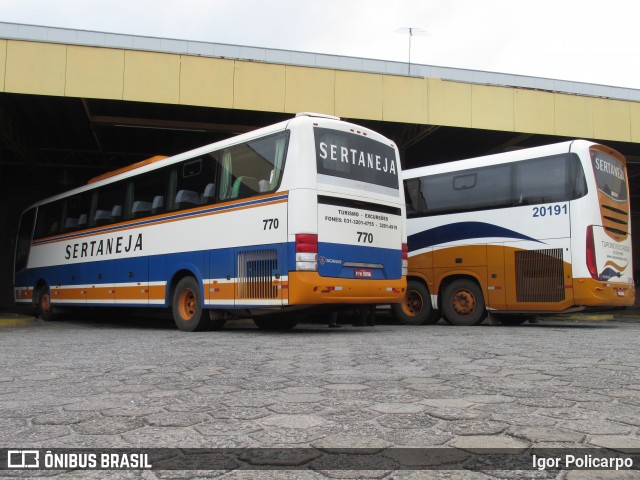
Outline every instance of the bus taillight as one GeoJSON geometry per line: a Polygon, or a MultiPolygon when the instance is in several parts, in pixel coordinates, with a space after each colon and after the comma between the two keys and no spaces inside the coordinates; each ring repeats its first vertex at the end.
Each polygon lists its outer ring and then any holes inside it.
{"type": "Polygon", "coordinates": [[[402,252],[401,256],[402,262],[402,275],[405,276],[408,274],[408,244],[404,243],[402,245],[402,252]]]}
{"type": "Polygon", "coordinates": [[[594,239],[592,226],[588,226],[586,233],[586,257],[587,267],[590,274],[593,279],[598,280],[598,276],[596,260],[596,255],[594,239]]]}
{"type": "Polygon", "coordinates": [[[301,271],[317,271],[318,236],[317,234],[296,234],[296,270],[301,271]]]}

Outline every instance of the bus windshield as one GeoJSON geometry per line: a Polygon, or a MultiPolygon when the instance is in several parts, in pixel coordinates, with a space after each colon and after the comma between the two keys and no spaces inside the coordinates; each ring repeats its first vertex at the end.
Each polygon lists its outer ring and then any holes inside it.
{"type": "Polygon", "coordinates": [[[625,166],[621,161],[599,150],[591,149],[591,158],[595,174],[597,186],[600,191],[614,200],[619,201],[627,201],[627,184],[625,174],[625,166]]]}
{"type": "Polygon", "coordinates": [[[325,182],[345,186],[353,185],[352,181],[365,183],[360,187],[378,192],[399,196],[399,180],[394,147],[357,134],[331,129],[317,127],[314,129],[316,152],[317,170],[325,182]]]}

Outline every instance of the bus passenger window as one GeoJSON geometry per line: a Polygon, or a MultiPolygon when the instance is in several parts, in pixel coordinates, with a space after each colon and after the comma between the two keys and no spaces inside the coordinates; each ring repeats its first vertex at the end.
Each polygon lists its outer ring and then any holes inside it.
{"type": "Polygon", "coordinates": [[[200,205],[200,197],[197,192],[189,190],[181,190],[177,192],[174,205],[178,209],[182,209],[191,208],[200,205]]]}
{"type": "Polygon", "coordinates": [[[122,218],[122,206],[120,205],[114,205],[111,211],[111,220],[114,222],[120,221],[122,218]]]}
{"type": "Polygon", "coordinates": [[[64,227],[64,231],[67,232],[76,230],[78,227],[78,219],[76,218],[71,218],[67,217],[65,221],[64,227]]]}
{"type": "Polygon", "coordinates": [[[143,217],[147,215],[151,212],[152,206],[151,202],[139,201],[134,201],[132,208],[132,213],[134,218],[139,218],[143,217]]]}
{"type": "Polygon", "coordinates": [[[78,219],[77,225],[78,229],[83,229],[87,227],[88,222],[88,218],[87,214],[81,214],[78,219]]]}
{"type": "Polygon", "coordinates": [[[212,203],[215,201],[215,185],[212,183],[208,183],[206,186],[204,191],[202,195],[201,203],[204,205],[212,203]]]}
{"type": "Polygon", "coordinates": [[[105,224],[111,223],[112,218],[111,217],[111,212],[107,210],[96,210],[93,223],[97,226],[107,225],[105,224]]]}
{"type": "Polygon", "coordinates": [[[164,212],[164,197],[162,196],[155,196],[152,203],[151,212],[154,215],[164,212]]]}
{"type": "Polygon", "coordinates": [[[260,191],[259,183],[257,179],[253,177],[241,176],[236,179],[232,189],[231,198],[245,198],[254,195],[260,191]]]}

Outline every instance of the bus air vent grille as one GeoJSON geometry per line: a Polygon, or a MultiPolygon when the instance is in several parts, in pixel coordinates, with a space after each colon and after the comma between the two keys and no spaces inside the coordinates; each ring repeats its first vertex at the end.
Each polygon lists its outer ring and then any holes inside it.
{"type": "Polygon", "coordinates": [[[243,251],[238,254],[238,273],[237,294],[238,298],[247,299],[273,299],[278,298],[278,290],[277,285],[273,283],[273,278],[278,270],[277,253],[276,249],[266,249],[262,250],[243,251]]]}
{"type": "Polygon", "coordinates": [[[563,252],[561,248],[514,252],[515,253],[517,302],[557,302],[565,300],[564,268],[563,261],[563,252]]]}

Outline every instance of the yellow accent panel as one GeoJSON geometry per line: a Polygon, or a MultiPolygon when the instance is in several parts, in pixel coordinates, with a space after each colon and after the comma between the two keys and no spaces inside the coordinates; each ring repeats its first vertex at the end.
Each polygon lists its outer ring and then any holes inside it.
{"type": "Polygon", "coordinates": [[[409,123],[428,124],[428,84],[426,80],[414,78],[384,75],[383,78],[383,121],[411,122],[409,123]]]}
{"type": "Polygon", "coordinates": [[[123,99],[124,50],[75,46],[67,46],[66,82],[65,95],[68,96],[88,98],[123,99]]]}
{"type": "Polygon", "coordinates": [[[327,114],[334,115],[335,103],[335,71],[331,70],[286,66],[286,79],[285,112],[294,113],[305,111],[309,111],[327,114]]]}
{"type": "Polygon", "coordinates": [[[631,132],[629,103],[620,101],[605,99],[593,99],[594,117],[594,137],[601,139],[623,141],[629,141],[631,132]]]}
{"type": "Polygon", "coordinates": [[[582,138],[594,138],[593,123],[593,98],[581,97],[576,95],[558,94],[554,94],[555,100],[555,133],[558,135],[582,138]]]}
{"type": "Polygon", "coordinates": [[[516,89],[514,92],[514,131],[521,132],[554,135],[555,131],[555,112],[554,97],[551,93],[528,90],[522,90],[516,89]]]}
{"type": "Polygon", "coordinates": [[[0,40],[0,91],[4,91],[5,77],[5,71],[7,44],[7,40],[0,40]]]}
{"type": "Polygon", "coordinates": [[[190,56],[181,56],[180,85],[180,104],[227,108],[233,108],[234,82],[234,62],[230,60],[190,56]]]}
{"type": "Polygon", "coordinates": [[[124,100],[177,104],[179,102],[180,56],[161,53],[134,51],[125,51],[124,89],[123,96],[124,100]]]}
{"type": "Polygon", "coordinates": [[[478,85],[472,85],[472,127],[476,128],[493,130],[510,131],[514,131],[514,108],[513,89],[509,88],[478,85]]]}
{"type": "Polygon", "coordinates": [[[335,115],[343,117],[378,120],[382,120],[383,116],[383,86],[382,75],[343,71],[336,71],[335,106],[335,115]]]}
{"type": "Polygon", "coordinates": [[[284,112],[285,100],[285,66],[262,63],[235,61],[234,93],[234,108],[239,109],[280,112],[284,112]]]}
{"type": "Polygon", "coordinates": [[[7,46],[6,61],[5,92],[32,94],[60,96],[64,95],[67,46],[63,45],[32,42],[8,41],[7,46]]]}
{"type": "Polygon", "coordinates": [[[445,81],[438,79],[428,79],[428,100],[429,120],[432,125],[445,125],[463,127],[471,127],[472,119],[471,85],[457,82],[445,81]]]}
{"type": "Polygon", "coordinates": [[[630,111],[630,119],[631,141],[634,142],[640,143],[640,103],[629,103],[630,111]]]}

